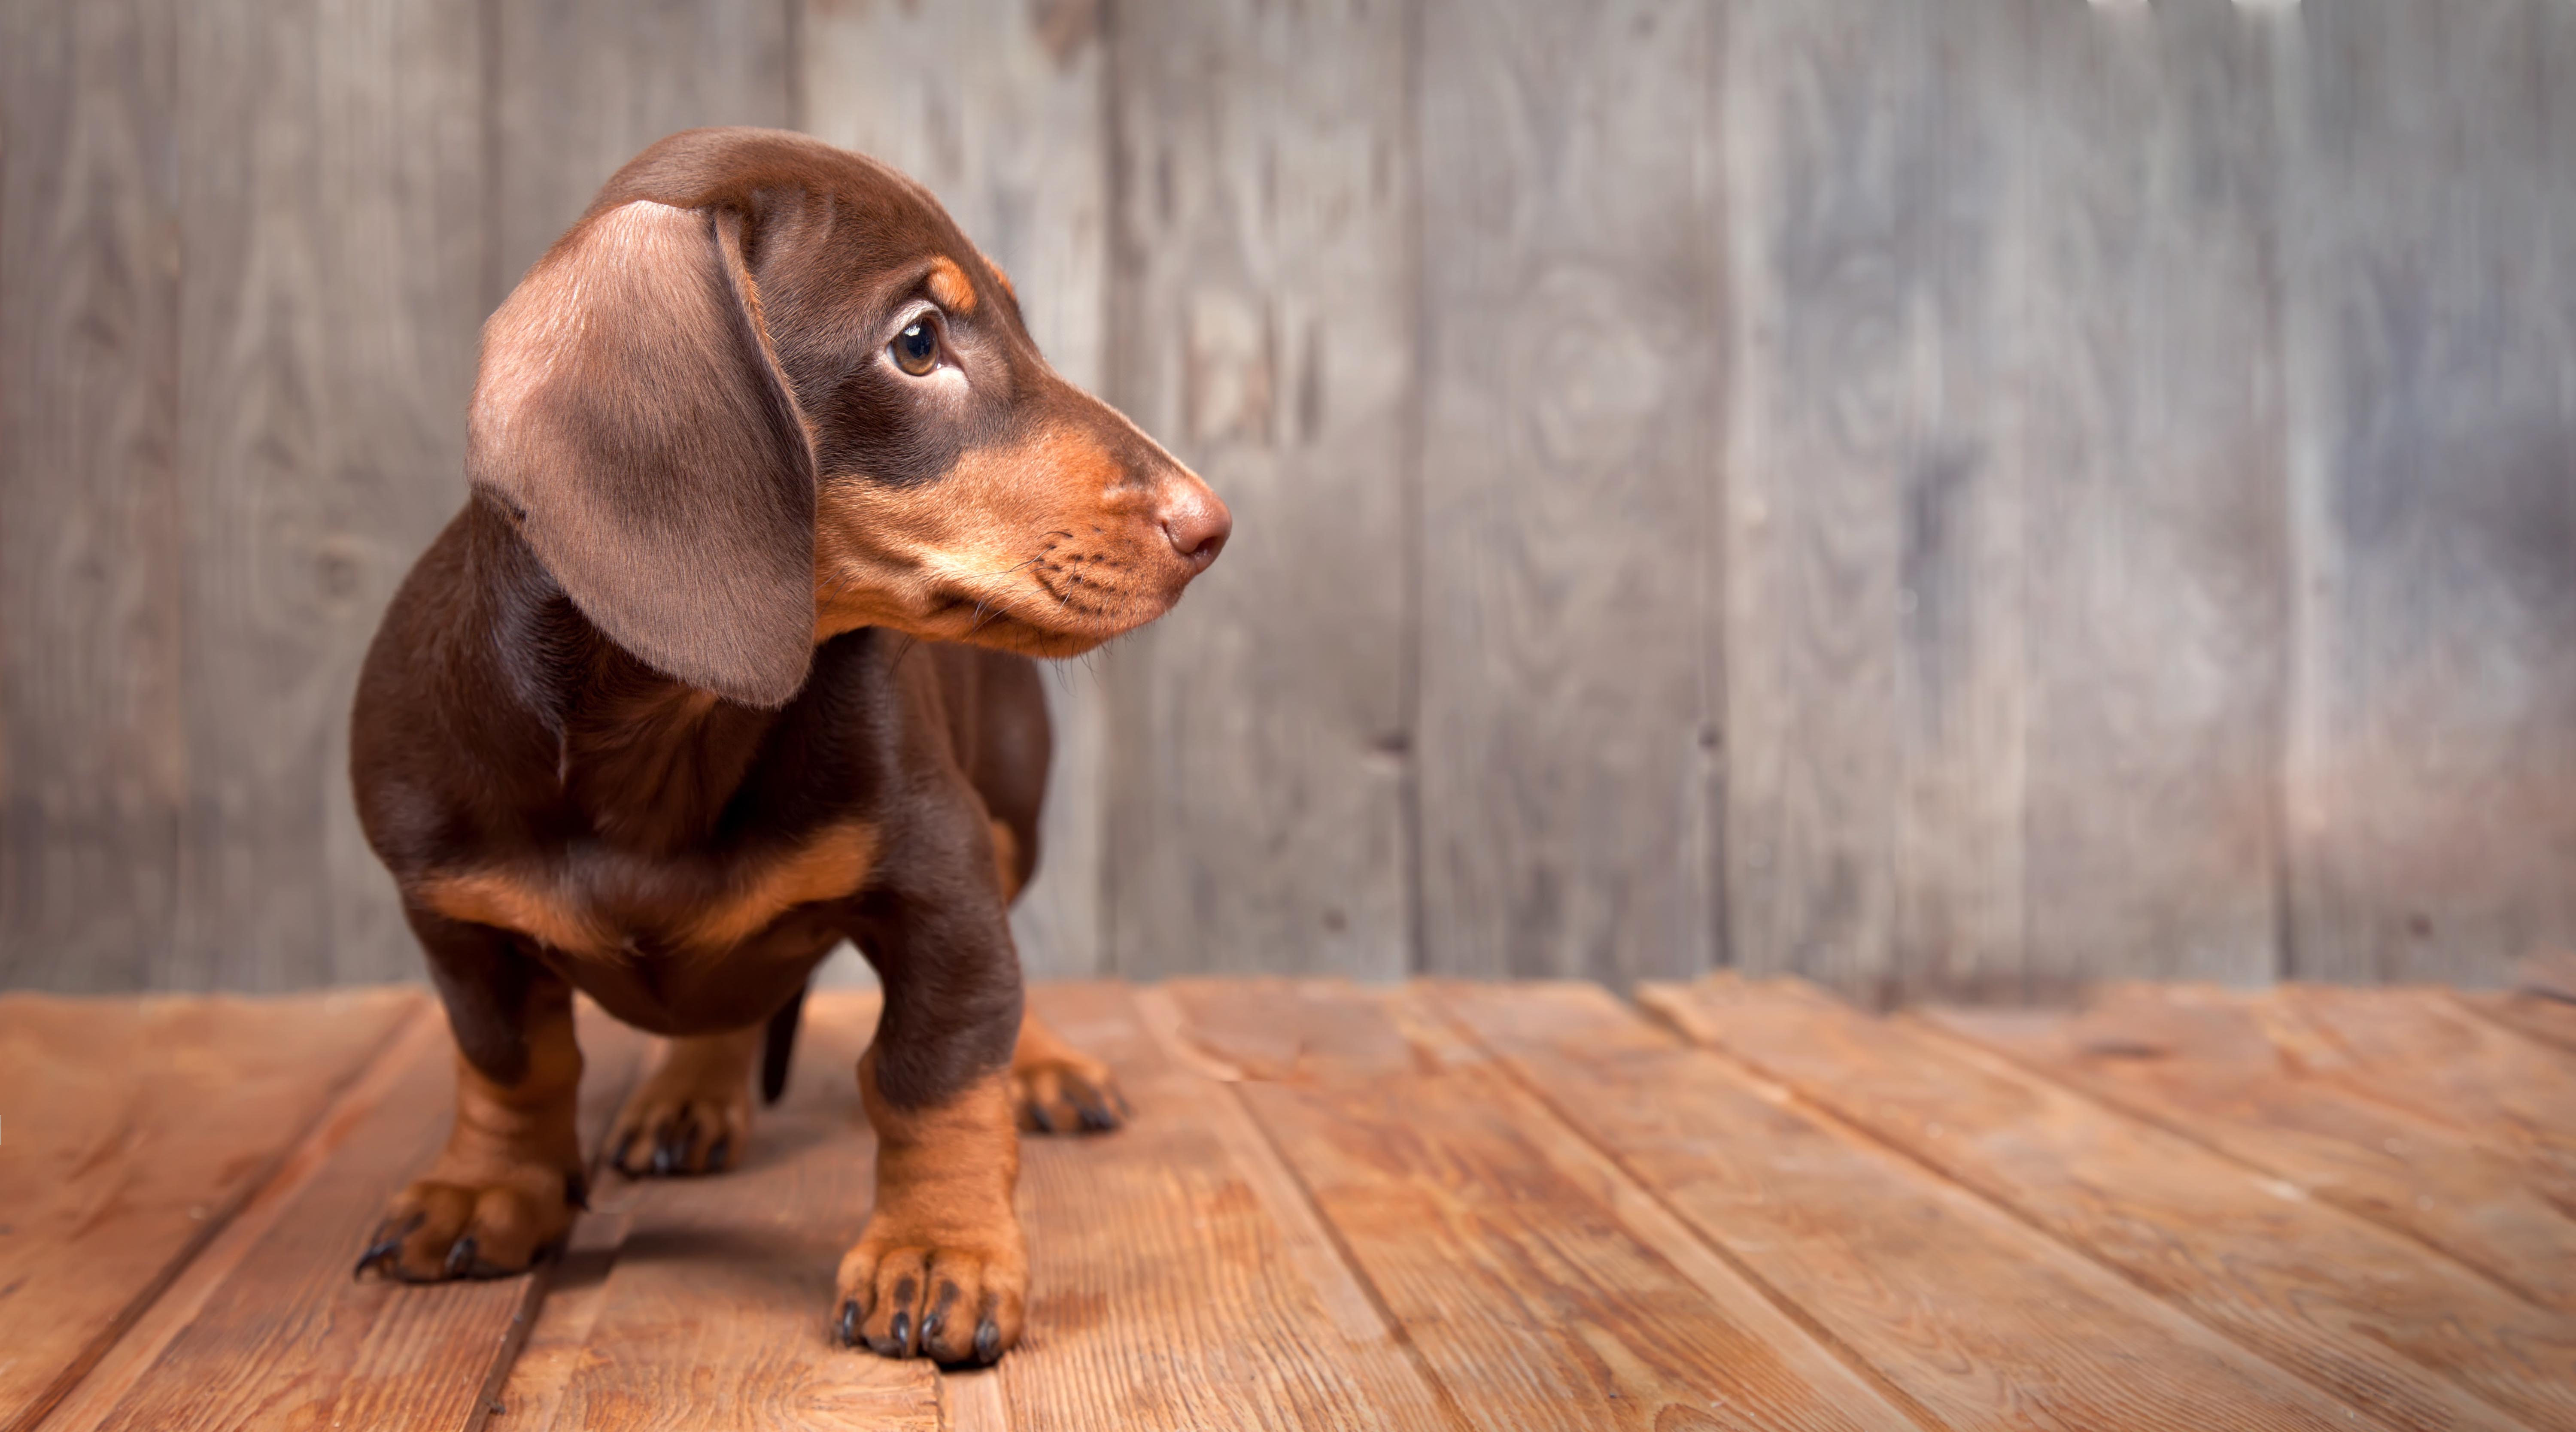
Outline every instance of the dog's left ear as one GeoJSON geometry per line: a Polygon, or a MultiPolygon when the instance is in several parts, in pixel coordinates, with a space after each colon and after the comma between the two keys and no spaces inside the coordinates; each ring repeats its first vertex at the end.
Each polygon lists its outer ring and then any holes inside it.
{"type": "Polygon", "coordinates": [[[770,346],[737,212],[636,201],[594,212],[556,243],[487,323],[469,433],[468,476],[516,514],[520,532],[577,606],[614,641],[670,676],[748,705],[783,706],[805,682],[813,645],[814,460],[803,420],[770,346]]]}

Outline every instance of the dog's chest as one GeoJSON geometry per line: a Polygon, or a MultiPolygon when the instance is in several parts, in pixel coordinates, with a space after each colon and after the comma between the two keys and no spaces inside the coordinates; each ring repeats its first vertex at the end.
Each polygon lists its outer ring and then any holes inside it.
{"type": "Polygon", "coordinates": [[[754,940],[798,907],[847,898],[863,889],[879,855],[879,833],[868,823],[833,824],[796,839],[739,851],[644,855],[589,841],[508,858],[467,870],[437,875],[423,881],[418,895],[432,908],[451,918],[509,930],[575,959],[620,963],[663,954],[704,959],[720,956],[754,940]]]}

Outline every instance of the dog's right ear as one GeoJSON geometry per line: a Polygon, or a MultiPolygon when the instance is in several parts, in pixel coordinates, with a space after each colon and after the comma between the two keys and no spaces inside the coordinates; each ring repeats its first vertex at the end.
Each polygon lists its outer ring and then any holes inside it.
{"type": "Polygon", "coordinates": [[[555,245],[488,321],[469,431],[468,476],[515,515],[521,534],[578,607],[613,640],[666,674],[744,704],[777,707],[805,681],[813,644],[814,456],[793,394],[778,368],[743,252],[742,216],[728,208],[692,209],[639,200],[594,212],[555,245]]]}

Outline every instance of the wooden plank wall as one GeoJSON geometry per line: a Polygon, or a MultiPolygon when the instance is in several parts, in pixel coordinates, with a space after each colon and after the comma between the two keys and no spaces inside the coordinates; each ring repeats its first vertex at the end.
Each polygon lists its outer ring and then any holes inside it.
{"type": "Polygon", "coordinates": [[[1223,970],[1673,977],[1720,965],[1803,972],[1861,994],[2041,995],[2098,976],[2494,980],[2533,948],[2576,943],[2576,15],[2559,0],[1617,0],[1611,4],[1117,0],[537,0],[0,0],[0,985],[265,988],[409,976],[417,966],[348,810],[341,729],[356,661],[392,584],[455,505],[476,325],[616,164],[660,133],[695,123],[795,124],[915,172],[1017,278],[1042,346],[1212,477],[1241,519],[1226,560],[1164,624],[1054,673],[1061,762],[1043,869],[1018,922],[1031,969],[1053,975],[1223,970]]]}

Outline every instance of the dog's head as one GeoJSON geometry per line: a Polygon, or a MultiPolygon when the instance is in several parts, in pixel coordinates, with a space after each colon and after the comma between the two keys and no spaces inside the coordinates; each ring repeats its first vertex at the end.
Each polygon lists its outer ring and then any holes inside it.
{"type": "Polygon", "coordinates": [[[747,704],[779,706],[802,686],[816,641],[865,624],[1045,656],[1073,655],[1162,614],[1225,543],[1231,518],[1202,481],[1116,412],[1057,377],[1030,342],[1010,285],[923,189],[884,165],[786,131],[694,130],[661,141],[622,170],[488,321],[469,434],[469,477],[501,502],[569,597],[614,640],[671,676],[747,704]]]}

